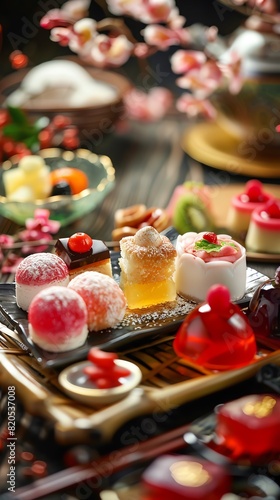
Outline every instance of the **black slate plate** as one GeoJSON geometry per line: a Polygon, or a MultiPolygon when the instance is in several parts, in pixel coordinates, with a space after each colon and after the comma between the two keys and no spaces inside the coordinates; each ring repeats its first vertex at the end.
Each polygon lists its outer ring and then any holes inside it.
{"type": "MultiPolygon", "coordinates": [[[[197,304],[178,297],[176,302],[162,305],[127,314],[124,319],[117,327],[95,332],[90,332],[84,345],[72,351],[57,353],[52,353],[41,349],[29,339],[27,313],[18,307],[16,303],[14,283],[0,284],[0,312],[9,324],[19,335],[22,341],[42,366],[51,368],[62,366],[85,359],[90,348],[94,346],[107,351],[118,351],[129,345],[138,343],[141,348],[141,343],[145,338],[154,339],[158,334],[162,337],[175,333],[186,316],[197,304]]],[[[256,287],[268,278],[264,275],[250,268],[247,268],[247,282],[246,295],[237,303],[242,307],[246,307],[256,287]]],[[[114,279],[119,282],[120,270],[118,264],[119,252],[111,252],[111,259],[114,279]]],[[[174,242],[177,237],[176,231],[172,228],[164,233],[174,242]]]]}

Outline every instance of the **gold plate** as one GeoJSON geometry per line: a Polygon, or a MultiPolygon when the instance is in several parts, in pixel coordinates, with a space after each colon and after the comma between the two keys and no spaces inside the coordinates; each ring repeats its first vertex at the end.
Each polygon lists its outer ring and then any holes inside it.
{"type": "Polygon", "coordinates": [[[223,129],[214,122],[203,122],[195,125],[187,130],[182,139],[182,147],[184,151],[196,160],[211,167],[223,170],[239,175],[245,175],[255,177],[280,178],[280,170],[279,155],[276,149],[270,150],[265,154],[258,153],[257,148],[261,148],[265,146],[257,142],[257,147],[250,145],[248,141],[241,141],[230,135],[223,129]]]}
{"type": "MultiPolygon", "coordinates": [[[[224,231],[228,231],[231,235],[231,228],[225,227],[225,222],[232,197],[239,193],[243,192],[245,184],[236,184],[207,186],[211,199],[212,208],[215,224],[218,228],[222,228],[224,231]]],[[[270,253],[259,253],[247,251],[247,258],[252,261],[261,262],[280,262],[280,254],[270,253]]],[[[280,185],[276,185],[263,183],[264,189],[271,194],[280,199],[280,185]]],[[[240,241],[243,245],[244,242],[240,241]]]]}

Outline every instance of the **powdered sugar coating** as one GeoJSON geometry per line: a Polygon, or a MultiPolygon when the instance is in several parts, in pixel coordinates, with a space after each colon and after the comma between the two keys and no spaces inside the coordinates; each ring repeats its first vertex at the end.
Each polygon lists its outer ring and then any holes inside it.
{"type": "Polygon", "coordinates": [[[123,292],[117,283],[109,276],[93,271],[88,271],[78,275],[69,282],[68,289],[74,290],[82,297],[86,304],[88,312],[88,324],[89,330],[93,330],[97,331],[115,326],[123,319],[126,309],[126,299],[123,292]]]}
{"type": "Polygon", "coordinates": [[[52,286],[43,290],[35,296],[30,305],[28,313],[29,330],[32,340],[45,349],[55,352],[70,350],[81,345],[85,342],[88,331],[87,326],[87,308],[82,298],[73,290],[68,289],[67,287],[52,286]]]}
{"type": "Polygon", "coordinates": [[[52,283],[61,280],[63,280],[68,277],[69,279],[69,274],[67,266],[63,260],[55,254],[49,253],[36,253],[26,257],[18,266],[15,276],[16,283],[32,286],[33,285],[39,286],[52,283]]]}

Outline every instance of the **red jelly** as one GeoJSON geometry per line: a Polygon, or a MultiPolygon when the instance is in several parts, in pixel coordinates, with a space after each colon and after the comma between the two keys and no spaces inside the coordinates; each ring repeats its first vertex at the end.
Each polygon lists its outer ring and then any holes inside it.
{"type": "Polygon", "coordinates": [[[175,352],[180,356],[193,363],[211,370],[225,370],[239,368],[246,365],[252,361],[256,354],[256,344],[254,334],[246,316],[237,305],[230,302],[230,295],[228,289],[222,285],[214,285],[209,290],[206,302],[196,307],[186,318],[177,333],[173,344],[175,352]]]}
{"type": "Polygon", "coordinates": [[[84,372],[88,377],[98,388],[102,389],[106,389],[116,387],[122,384],[121,379],[127,377],[129,377],[131,373],[129,369],[119,366],[115,362],[115,360],[118,359],[116,353],[106,352],[101,350],[97,348],[92,348],[89,352],[87,357],[92,364],[85,367],[84,372]]]}
{"type": "Polygon", "coordinates": [[[142,482],[146,490],[145,499],[154,500],[167,500],[174,499],[178,500],[189,499],[194,500],[198,499],[219,500],[222,496],[230,491],[231,485],[231,479],[226,469],[220,465],[205,460],[197,457],[181,455],[174,456],[170,455],[163,455],[154,461],[144,472],[142,476],[142,482]]]}
{"type": "Polygon", "coordinates": [[[246,396],[217,407],[217,421],[216,430],[217,442],[228,450],[231,457],[235,459],[243,457],[249,458],[252,461],[266,455],[279,454],[280,450],[280,397],[267,394],[259,394],[246,396]]]}
{"type": "Polygon", "coordinates": [[[268,280],[262,284],[256,289],[250,302],[247,313],[247,317],[256,337],[260,342],[262,341],[275,349],[279,349],[280,345],[280,320],[279,322],[280,314],[280,266],[276,270],[274,278],[268,280]]]}

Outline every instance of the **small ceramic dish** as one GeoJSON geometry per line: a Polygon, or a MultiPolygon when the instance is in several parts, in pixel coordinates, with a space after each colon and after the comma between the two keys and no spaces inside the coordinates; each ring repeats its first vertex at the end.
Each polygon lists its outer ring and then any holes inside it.
{"type": "Polygon", "coordinates": [[[61,226],[65,226],[80,218],[91,211],[100,204],[113,187],[115,180],[115,170],[109,157],[104,155],[99,156],[86,149],[80,149],[73,151],[67,151],[57,148],[49,148],[40,151],[38,154],[44,158],[45,162],[52,170],[64,167],[73,167],[82,170],[87,176],[89,183],[89,187],[77,194],[71,195],[61,195],[51,196],[45,199],[32,202],[19,202],[9,200],[6,196],[3,180],[3,172],[8,169],[16,168],[19,160],[18,156],[14,156],[3,163],[0,173],[0,214],[5,217],[19,224],[24,224],[27,218],[33,218],[35,209],[40,208],[49,210],[50,214],[50,219],[59,221],[61,226]]]}
{"type": "Polygon", "coordinates": [[[58,379],[59,383],[65,392],[72,398],[86,405],[93,407],[106,406],[124,398],[126,396],[136,387],[140,384],[142,377],[141,370],[135,364],[125,360],[118,359],[114,362],[119,366],[127,369],[131,372],[129,376],[120,378],[121,385],[106,389],[101,389],[97,388],[84,372],[84,368],[93,364],[89,361],[83,361],[69,366],[60,373],[58,379]]]}

